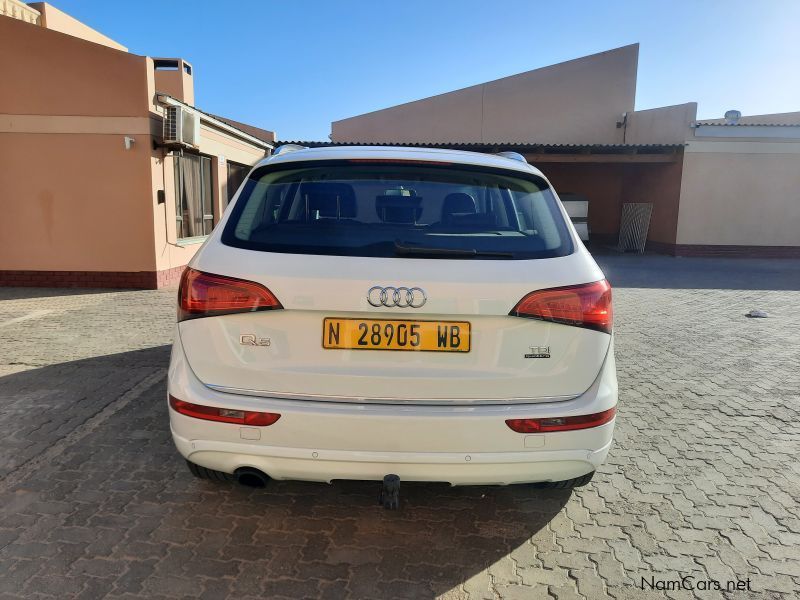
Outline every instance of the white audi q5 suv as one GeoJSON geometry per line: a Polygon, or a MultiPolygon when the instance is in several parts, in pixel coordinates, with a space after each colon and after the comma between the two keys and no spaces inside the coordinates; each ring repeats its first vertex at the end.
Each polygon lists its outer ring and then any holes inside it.
{"type": "Polygon", "coordinates": [[[517,154],[492,155],[437,149],[380,147],[283,148],[254,167],[227,211],[183,274],[168,384],[171,430],[177,447],[196,476],[260,485],[270,478],[329,482],[336,479],[435,481],[456,485],[534,483],[567,488],[587,483],[610,449],[617,401],[610,285],[580,240],[546,177],[517,154]]]}

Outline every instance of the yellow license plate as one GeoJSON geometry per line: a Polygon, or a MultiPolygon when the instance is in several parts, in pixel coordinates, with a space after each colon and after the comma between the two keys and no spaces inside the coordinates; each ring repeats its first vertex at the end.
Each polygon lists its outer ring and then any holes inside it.
{"type": "Polygon", "coordinates": [[[470,322],[442,321],[386,320],[325,318],[323,325],[323,349],[349,349],[454,352],[470,352],[470,322]]]}

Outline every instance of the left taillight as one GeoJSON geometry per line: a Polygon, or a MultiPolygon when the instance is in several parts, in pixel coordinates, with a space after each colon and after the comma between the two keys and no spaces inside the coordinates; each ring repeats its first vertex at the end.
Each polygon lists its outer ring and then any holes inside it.
{"type": "Polygon", "coordinates": [[[277,413],[238,410],[194,404],[179,399],[169,394],[169,403],[171,408],[182,415],[204,420],[252,426],[270,426],[279,420],[281,415],[277,413]]]}
{"type": "Polygon", "coordinates": [[[234,313],[281,309],[282,306],[273,293],[261,284],[255,282],[202,272],[191,268],[186,268],[181,278],[178,296],[178,321],[202,317],[234,313]]]}

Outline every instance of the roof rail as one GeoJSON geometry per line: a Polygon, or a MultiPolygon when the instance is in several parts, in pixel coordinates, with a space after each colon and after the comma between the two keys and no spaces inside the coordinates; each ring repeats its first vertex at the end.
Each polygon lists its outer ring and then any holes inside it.
{"type": "Polygon", "coordinates": [[[512,151],[504,151],[496,154],[499,156],[510,159],[519,161],[527,164],[527,160],[522,154],[512,151]]]}
{"type": "Polygon", "coordinates": [[[279,146],[274,150],[272,155],[275,156],[295,151],[308,149],[308,147],[296,144],[284,144],[279,146]]]}

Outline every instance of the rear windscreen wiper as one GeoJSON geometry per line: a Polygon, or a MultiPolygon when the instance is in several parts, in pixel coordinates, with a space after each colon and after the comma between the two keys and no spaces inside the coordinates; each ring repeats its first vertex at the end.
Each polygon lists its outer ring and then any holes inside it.
{"type": "Polygon", "coordinates": [[[473,257],[488,257],[513,258],[513,253],[500,251],[486,251],[474,249],[447,248],[437,247],[427,247],[412,245],[402,241],[396,240],[394,246],[396,255],[420,255],[461,256],[466,258],[473,257]]]}

